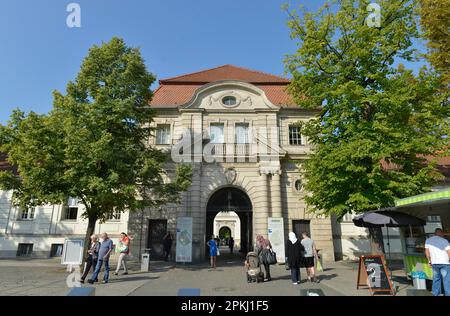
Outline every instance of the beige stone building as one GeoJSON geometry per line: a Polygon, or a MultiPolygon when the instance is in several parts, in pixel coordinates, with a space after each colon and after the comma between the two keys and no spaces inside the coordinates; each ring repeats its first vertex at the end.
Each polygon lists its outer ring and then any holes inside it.
{"type": "Polygon", "coordinates": [[[229,65],[159,81],[161,86],[156,90],[151,106],[157,112],[154,124],[156,131],[150,143],[170,154],[172,163],[166,168],[170,175],[177,164],[183,161],[194,165],[193,185],[183,196],[181,205],[167,205],[161,208],[140,213],[130,214],[129,230],[135,237],[135,244],[140,243],[141,248],[152,248],[156,252],[161,252],[160,237],[167,230],[175,232],[177,218],[181,216],[193,217],[193,257],[196,262],[205,258],[206,242],[214,232],[214,219],[218,213],[232,211],[238,214],[240,221],[240,246],[244,252],[252,249],[257,234],[268,236],[268,217],[283,218],[286,239],[289,231],[310,231],[325,260],[334,260],[332,227],[330,218],[319,218],[308,213],[308,208],[304,201],[304,194],[300,169],[312,148],[295,123],[311,119],[316,113],[302,109],[293,103],[286,91],[289,80],[276,76],[229,65]]]}

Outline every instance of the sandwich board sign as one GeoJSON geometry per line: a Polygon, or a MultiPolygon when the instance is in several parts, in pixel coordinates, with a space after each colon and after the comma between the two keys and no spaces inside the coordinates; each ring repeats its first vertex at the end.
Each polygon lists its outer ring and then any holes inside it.
{"type": "Polygon", "coordinates": [[[372,295],[383,292],[388,293],[395,296],[392,283],[389,277],[388,271],[385,264],[384,256],[380,255],[372,255],[368,256],[361,256],[359,262],[358,274],[357,287],[358,290],[360,286],[367,286],[372,295]]]}
{"type": "Polygon", "coordinates": [[[75,265],[81,265],[83,261],[84,240],[80,239],[66,239],[64,243],[62,258],[62,260],[61,264],[70,266],[75,265]]]}

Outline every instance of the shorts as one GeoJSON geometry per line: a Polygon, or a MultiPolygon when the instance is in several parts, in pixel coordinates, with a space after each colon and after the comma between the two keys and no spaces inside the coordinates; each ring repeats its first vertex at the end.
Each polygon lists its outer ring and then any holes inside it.
{"type": "Polygon", "coordinates": [[[314,257],[305,257],[304,260],[304,267],[307,268],[311,268],[315,266],[315,262],[314,257]]]}

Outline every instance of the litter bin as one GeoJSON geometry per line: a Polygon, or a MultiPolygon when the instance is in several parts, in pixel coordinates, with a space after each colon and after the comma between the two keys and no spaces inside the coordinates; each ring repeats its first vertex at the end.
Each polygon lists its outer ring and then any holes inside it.
{"type": "Polygon", "coordinates": [[[145,249],[143,254],[141,256],[141,272],[149,272],[150,270],[150,249],[145,249]]]}
{"type": "Polygon", "coordinates": [[[426,290],[426,274],[422,271],[416,271],[418,272],[413,272],[411,273],[411,277],[413,280],[414,289],[419,290],[426,290]]]}

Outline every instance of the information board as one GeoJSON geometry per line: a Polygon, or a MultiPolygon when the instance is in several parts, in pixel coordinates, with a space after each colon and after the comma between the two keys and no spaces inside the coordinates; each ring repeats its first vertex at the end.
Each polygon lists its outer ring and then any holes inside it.
{"type": "Polygon", "coordinates": [[[187,263],[192,262],[192,217],[179,217],[177,220],[176,246],[176,262],[187,263]]]}
{"type": "Polygon", "coordinates": [[[62,258],[62,262],[60,262],[64,265],[78,265],[82,264],[83,260],[84,240],[80,239],[66,239],[64,243],[62,258]]]}
{"type": "Polygon", "coordinates": [[[285,249],[284,226],[284,222],[283,218],[268,218],[268,238],[272,246],[273,250],[276,254],[278,263],[285,263],[285,249]]]}

